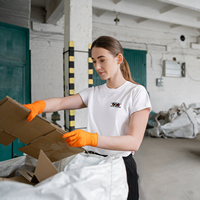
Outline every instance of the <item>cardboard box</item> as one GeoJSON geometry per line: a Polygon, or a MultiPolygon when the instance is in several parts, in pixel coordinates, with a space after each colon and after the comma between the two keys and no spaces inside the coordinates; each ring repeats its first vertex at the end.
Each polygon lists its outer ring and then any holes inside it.
{"type": "Polygon", "coordinates": [[[37,159],[39,156],[40,150],[41,148],[48,158],[53,162],[57,161],[59,160],[73,155],[84,151],[84,148],[69,147],[62,137],[62,136],[66,131],[51,123],[45,119],[39,116],[37,116],[30,122],[27,121],[27,117],[30,111],[30,110],[26,108],[11,98],[7,96],[2,100],[0,102],[0,143],[6,146],[13,142],[15,139],[19,138],[21,142],[25,143],[27,145],[18,149],[19,150],[37,159]]]}
{"type": "Polygon", "coordinates": [[[19,176],[7,178],[0,178],[0,181],[11,181],[20,182],[28,184],[34,185],[54,175],[58,173],[58,171],[45,154],[41,149],[39,155],[38,160],[34,173],[31,171],[23,169],[18,169],[17,171],[23,176],[19,176]]]}
{"type": "Polygon", "coordinates": [[[58,171],[45,154],[41,149],[39,154],[38,161],[36,166],[35,171],[34,173],[28,170],[20,169],[18,171],[25,179],[31,183],[35,184],[44,180],[58,173],[58,171]]]}

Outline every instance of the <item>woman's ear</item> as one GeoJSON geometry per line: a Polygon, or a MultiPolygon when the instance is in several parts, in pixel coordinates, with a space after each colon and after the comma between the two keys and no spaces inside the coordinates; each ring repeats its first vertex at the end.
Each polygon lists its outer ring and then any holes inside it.
{"type": "Polygon", "coordinates": [[[121,64],[123,61],[123,56],[120,52],[117,56],[118,62],[118,64],[121,64]]]}

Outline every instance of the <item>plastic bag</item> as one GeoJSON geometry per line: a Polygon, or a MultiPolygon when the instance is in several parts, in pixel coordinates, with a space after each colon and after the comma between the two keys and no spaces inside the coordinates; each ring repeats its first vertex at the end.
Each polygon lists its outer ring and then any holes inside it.
{"type": "Polygon", "coordinates": [[[184,103],[178,108],[174,108],[170,109],[167,113],[163,112],[160,112],[156,115],[155,120],[157,124],[156,126],[155,126],[151,129],[147,129],[147,133],[152,136],[155,137],[162,137],[183,138],[195,138],[199,131],[197,120],[196,116],[192,107],[187,108],[184,103]]]}
{"type": "MultiPolygon", "coordinates": [[[[60,172],[57,174],[49,178],[34,186],[26,184],[8,181],[0,181],[0,193],[1,199],[18,200],[29,200],[33,199],[42,200],[55,200],[59,199],[66,200],[95,200],[93,199],[102,200],[123,200],[127,199],[128,193],[128,189],[125,165],[122,157],[112,156],[104,157],[96,155],[90,154],[81,153],[56,162],[54,164],[60,172]]],[[[21,158],[18,158],[18,166],[22,166],[21,160],[25,165],[27,155],[21,158]]],[[[10,167],[11,163],[16,161],[14,158],[8,161],[4,161],[4,168],[6,168],[6,162],[8,162],[10,167]]],[[[1,166],[1,173],[3,169],[1,166]]],[[[8,172],[12,172],[9,169],[8,172]]],[[[15,169],[18,167],[14,167],[15,169]]]]}

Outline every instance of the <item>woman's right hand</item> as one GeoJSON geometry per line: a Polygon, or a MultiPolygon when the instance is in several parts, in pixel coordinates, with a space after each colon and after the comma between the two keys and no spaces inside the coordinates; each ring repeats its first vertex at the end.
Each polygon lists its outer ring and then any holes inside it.
{"type": "Polygon", "coordinates": [[[41,100],[37,101],[33,102],[35,103],[29,104],[24,104],[23,106],[29,109],[30,111],[29,116],[28,114],[27,121],[30,122],[33,118],[34,120],[35,116],[41,113],[42,113],[46,106],[46,102],[44,100],[41,100]]]}

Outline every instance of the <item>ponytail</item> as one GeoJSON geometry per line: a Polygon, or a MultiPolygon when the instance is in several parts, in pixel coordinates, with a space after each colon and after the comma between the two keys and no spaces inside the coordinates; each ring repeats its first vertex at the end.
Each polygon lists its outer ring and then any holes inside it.
{"type": "Polygon", "coordinates": [[[131,76],[130,68],[129,67],[128,63],[125,58],[123,58],[123,62],[121,63],[120,68],[122,74],[125,80],[129,81],[135,84],[140,85],[134,81],[133,80],[131,76]]]}

